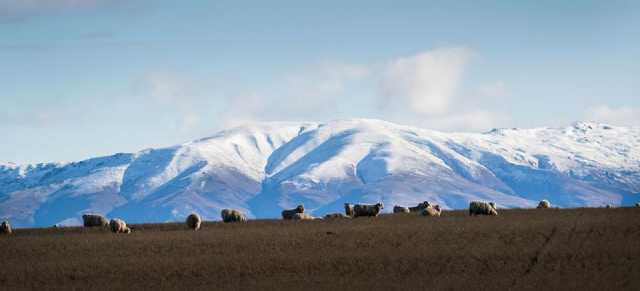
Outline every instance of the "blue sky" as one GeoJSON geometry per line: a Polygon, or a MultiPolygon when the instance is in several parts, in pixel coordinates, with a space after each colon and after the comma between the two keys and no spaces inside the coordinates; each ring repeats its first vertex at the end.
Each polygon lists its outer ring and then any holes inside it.
{"type": "Polygon", "coordinates": [[[0,0],[0,162],[30,163],[79,160],[119,152],[132,152],[151,147],[161,147],[211,135],[219,130],[255,121],[325,121],[338,118],[374,118],[443,131],[483,132],[495,127],[560,126],[576,120],[596,121],[616,125],[640,125],[640,2],[634,1],[268,1],[0,0]]]}

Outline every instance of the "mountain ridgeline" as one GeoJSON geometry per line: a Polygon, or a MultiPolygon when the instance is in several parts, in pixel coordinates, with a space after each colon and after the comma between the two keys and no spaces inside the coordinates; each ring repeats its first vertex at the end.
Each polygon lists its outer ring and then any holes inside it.
{"type": "Polygon", "coordinates": [[[221,132],[211,137],[170,147],[89,159],[81,162],[28,165],[0,164],[0,218],[18,227],[61,225],[80,225],[82,213],[97,213],[120,218],[132,223],[182,221],[192,212],[198,212],[204,220],[220,220],[220,210],[232,207],[243,212],[248,219],[278,217],[283,209],[303,204],[307,212],[317,215],[342,211],[344,202],[385,203],[384,212],[390,212],[394,205],[413,206],[424,200],[443,205],[445,209],[466,208],[471,200],[497,201],[499,207],[535,207],[540,199],[548,199],[556,207],[588,207],[632,205],[640,200],[640,127],[617,127],[594,123],[578,122],[559,128],[495,129],[486,133],[446,133],[399,125],[377,120],[349,119],[318,123],[301,123],[285,122],[253,124],[221,132]]]}

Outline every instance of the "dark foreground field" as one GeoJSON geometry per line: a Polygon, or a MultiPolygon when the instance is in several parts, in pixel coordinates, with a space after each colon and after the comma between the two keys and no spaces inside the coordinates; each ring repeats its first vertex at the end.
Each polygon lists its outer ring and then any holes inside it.
{"type": "Polygon", "coordinates": [[[131,234],[112,234],[105,228],[18,229],[10,236],[0,236],[0,289],[14,290],[33,289],[119,289],[294,290],[476,290],[640,290],[640,208],[602,209],[535,210],[502,210],[498,217],[469,217],[466,211],[443,212],[441,218],[425,218],[416,214],[384,215],[377,218],[348,220],[300,221],[261,220],[229,224],[204,222],[202,231],[190,231],[182,224],[133,225],[131,234]]]}

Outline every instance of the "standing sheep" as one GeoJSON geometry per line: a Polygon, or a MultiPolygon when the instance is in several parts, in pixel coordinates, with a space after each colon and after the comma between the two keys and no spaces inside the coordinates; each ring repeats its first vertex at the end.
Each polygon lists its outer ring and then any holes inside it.
{"type": "Polygon", "coordinates": [[[195,213],[191,213],[187,218],[186,221],[185,221],[189,229],[193,229],[195,231],[199,230],[201,226],[201,219],[199,215],[195,213]]]}
{"type": "Polygon", "coordinates": [[[426,217],[431,216],[439,217],[441,213],[441,205],[429,205],[429,206],[421,211],[421,215],[426,217]]]}
{"type": "Polygon", "coordinates": [[[393,213],[408,213],[410,212],[409,208],[404,206],[396,205],[393,209],[393,213]]]}
{"type": "Polygon", "coordinates": [[[0,234],[10,234],[12,233],[10,225],[8,221],[3,221],[1,225],[0,226],[0,234]]]}
{"type": "Polygon", "coordinates": [[[428,201],[425,201],[420,203],[417,206],[413,207],[409,207],[410,212],[420,212],[431,205],[430,204],[428,201]]]}
{"type": "Polygon", "coordinates": [[[376,217],[380,212],[384,208],[382,203],[372,204],[363,204],[359,203],[354,206],[354,218],[356,218],[362,216],[373,217],[371,216],[376,217]]]}
{"type": "Polygon", "coordinates": [[[550,202],[546,200],[542,200],[539,202],[539,206],[538,204],[537,209],[550,209],[551,207],[550,203],[548,203],[550,202]]]}
{"type": "Polygon", "coordinates": [[[243,222],[247,220],[239,210],[231,209],[224,209],[221,211],[221,215],[223,222],[243,222]]]}
{"type": "Polygon", "coordinates": [[[109,222],[104,216],[96,214],[87,214],[89,213],[82,215],[83,221],[84,228],[85,227],[86,227],[107,226],[109,226],[109,222]]]}
{"type": "Polygon", "coordinates": [[[345,214],[348,216],[353,217],[354,215],[354,206],[348,202],[347,201],[344,205],[345,210],[345,214]]]}
{"type": "Polygon", "coordinates": [[[314,217],[308,214],[302,213],[297,213],[293,215],[292,220],[311,220],[322,219],[322,217],[314,217]]]}
{"type": "Polygon", "coordinates": [[[295,209],[291,209],[282,211],[282,215],[283,219],[288,220],[292,219],[295,214],[300,213],[304,213],[304,205],[302,204],[300,205],[298,205],[295,209]]]}
{"type": "Polygon", "coordinates": [[[607,204],[606,207],[607,208],[609,209],[613,207],[612,206],[611,204],[607,204]]]}
{"type": "Polygon", "coordinates": [[[494,207],[488,203],[483,201],[472,201],[470,204],[469,208],[469,212],[470,216],[473,215],[477,215],[498,215],[498,214],[494,207]]]}
{"type": "Polygon", "coordinates": [[[640,207],[640,203],[636,203],[635,207],[636,205],[636,207],[640,207]]]}
{"type": "Polygon", "coordinates": [[[131,232],[130,228],[127,227],[125,222],[122,220],[115,218],[114,218],[109,222],[110,230],[114,233],[127,233],[127,234],[131,232]]]}
{"type": "Polygon", "coordinates": [[[353,217],[340,213],[330,213],[325,216],[325,218],[343,218],[350,219],[353,217]]]}

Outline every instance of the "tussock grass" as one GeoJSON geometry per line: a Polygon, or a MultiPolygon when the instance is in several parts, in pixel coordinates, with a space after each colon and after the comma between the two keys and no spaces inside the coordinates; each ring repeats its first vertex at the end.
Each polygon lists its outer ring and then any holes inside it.
{"type": "Polygon", "coordinates": [[[35,289],[41,290],[98,289],[202,289],[273,290],[294,289],[317,290],[466,290],[470,289],[487,290],[640,290],[640,208],[601,209],[500,210],[497,217],[484,216],[470,217],[466,211],[444,211],[439,218],[421,216],[415,213],[382,215],[377,218],[340,219],[316,221],[257,220],[239,223],[204,222],[200,231],[189,230],[184,223],[130,225],[132,234],[112,234],[105,228],[15,229],[12,235],[0,236],[0,289],[12,290],[35,289]]]}

